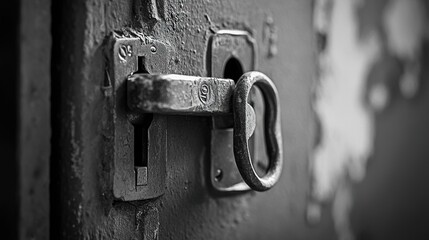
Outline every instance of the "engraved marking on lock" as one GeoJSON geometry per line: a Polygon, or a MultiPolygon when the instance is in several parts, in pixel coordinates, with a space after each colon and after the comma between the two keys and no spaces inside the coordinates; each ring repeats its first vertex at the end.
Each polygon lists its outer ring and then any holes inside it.
{"type": "Polygon", "coordinates": [[[130,45],[121,45],[119,49],[118,55],[121,61],[122,61],[126,62],[126,58],[132,56],[132,46],[130,45]]]}
{"type": "Polygon", "coordinates": [[[208,84],[204,83],[202,84],[201,85],[199,91],[199,96],[200,100],[203,104],[207,104],[210,100],[211,96],[210,86],[208,84]]]}

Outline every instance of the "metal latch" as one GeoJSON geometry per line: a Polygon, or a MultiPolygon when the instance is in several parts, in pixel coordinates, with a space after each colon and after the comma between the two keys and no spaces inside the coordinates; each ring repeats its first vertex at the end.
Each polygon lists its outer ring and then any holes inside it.
{"type": "Polygon", "coordinates": [[[233,146],[236,163],[243,180],[255,191],[264,191],[270,189],[279,179],[282,169],[282,143],[278,95],[274,84],[266,75],[254,71],[243,74],[236,84],[230,79],[207,77],[200,77],[170,74],[170,75],[135,74],[130,76],[127,83],[127,98],[128,106],[134,113],[146,113],[192,115],[211,116],[217,115],[230,116],[233,120],[233,146]],[[249,150],[248,141],[255,128],[255,113],[253,108],[248,102],[249,93],[254,84],[262,91],[265,102],[265,139],[269,160],[269,165],[266,175],[259,177],[252,164],[249,150]]]}
{"type": "Polygon", "coordinates": [[[103,170],[101,176],[106,187],[105,192],[110,192],[115,200],[132,201],[156,198],[164,194],[166,188],[167,170],[167,114],[187,114],[212,116],[210,159],[210,177],[212,187],[217,191],[225,192],[250,190],[249,186],[257,190],[265,190],[272,186],[279,176],[281,169],[281,136],[277,96],[274,85],[265,75],[256,73],[246,74],[242,78],[244,82],[239,84],[228,78],[238,79],[243,73],[256,69],[256,42],[246,31],[234,30],[221,30],[212,35],[208,41],[206,65],[207,75],[217,78],[194,77],[179,75],[159,75],[168,73],[169,53],[169,46],[161,41],[147,37],[126,35],[114,32],[107,43],[106,52],[107,62],[105,79],[102,89],[105,96],[102,125],[104,148],[103,170]],[[269,173],[260,179],[252,168],[251,157],[258,159],[258,170],[266,170],[263,153],[252,150],[252,146],[262,146],[266,142],[270,160],[268,165],[269,173]],[[230,62],[235,69],[237,61],[240,69],[234,76],[225,75],[224,71],[230,62]],[[263,89],[266,109],[263,115],[262,92],[252,87],[250,97],[248,92],[253,81],[263,89]],[[265,115],[265,135],[261,127],[257,127],[249,142],[247,139],[255,127],[255,119],[262,122],[265,115]],[[253,108],[243,102],[234,104],[233,99],[245,100],[249,96],[253,108]]]}

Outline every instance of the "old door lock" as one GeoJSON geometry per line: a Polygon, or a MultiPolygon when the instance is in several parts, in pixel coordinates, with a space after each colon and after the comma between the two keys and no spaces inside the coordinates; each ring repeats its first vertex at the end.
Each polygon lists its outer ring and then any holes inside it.
{"type": "Polygon", "coordinates": [[[252,71],[243,74],[236,84],[230,79],[207,77],[200,77],[170,74],[166,75],[136,74],[129,76],[127,83],[127,92],[128,106],[133,112],[140,113],[172,114],[185,115],[230,115],[233,119],[233,146],[236,163],[243,180],[255,191],[264,191],[270,189],[279,179],[282,169],[282,143],[278,95],[274,84],[267,76],[259,72],[252,71]],[[252,164],[249,150],[248,141],[255,128],[255,113],[253,108],[248,102],[249,93],[254,84],[262,91],[265,102],[265,138],[269,160],[269,166],[265,176],[259,177],[252,164]]]}
{"type": "Polygon", "coordinates": [[[246,31],[234,30],[221,30],[211,36],[208,43],[206,64],[208,77],[195,77],[179,75],[160,75],[168,72],[169,55],[168,46],[161,41],[136,35],[131,36],[121,32],[113,33],[105,49],[108,61],[106,67],[106,76],[103,88],[105,99],[103,122],[104,156],[103,176],[106,186],[116,200],[131,201],[149,199],[159,197],[165,192],[167,175],[167,114],[187,114],[212,116],[210,159],[210,174],[211,184],[216,191],[226,192],[247,191],[251,188],[260,191],[268,190],[279,178],[282,166],[282,146],[277,93],[273,84],[265,75],[255,72],[244,74],[240,81],[236,83],[231,79],[237,80],[244,73],[256,69],[256,42],[246,31]],[[256,164],[260,170],[267,173],[263,178],[258,177],[252,165],[251,158],[261,161],[256,164]],[[266,145],[269,161],[267,171],[265,155],[251,146],[261,146],[266,145]],[[255,120],[262,121],[265,116],[265,135],[262,128],[258,127],[249,141],[248,139],[255,128],[255,120]],[[263,93],[256,88],[250,89],[253,84],[259,86],[263,93]],[[234,69],[233,74],[227,74],[226,69],[234,69]],[[262,112],[265,104],[265,114],[257,114],[262,112]],[[262,95],[266,103],[262,105],[262,95]],[[246,104],[249,98],[251,104],[246,104]]]}

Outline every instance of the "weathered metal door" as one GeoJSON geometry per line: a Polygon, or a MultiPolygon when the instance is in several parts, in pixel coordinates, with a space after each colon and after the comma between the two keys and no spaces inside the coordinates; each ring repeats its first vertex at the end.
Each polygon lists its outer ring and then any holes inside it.
{"type": "MultiPolygon", "coordinates": [[[[61,133],[54,137],[54,153],[58,158],[58,170],[52,174],[59,180],[55,188],[58,194],[52,197],[52,204],[57,205],[53,215],[60,217],[53,236],[69,239],[128,239],[145,237],[145,239],[291,239],[332,238],[331,222],[326,221],[316,228],[309,228],[305,221],[306,202],[310,184],[307,162],[308,153],[314,139],[313,120],[310,105],[310,93],[315,67],[311,1],[157,1],[73,1],[53,4],[62,20],[54,25],[60,47],[53,56],[60,63],[56,73],[60,81],[52,86],[60,92],[60,103],[56,106],[61,120],[56,127],[61,133]],[[282,132],[283,168],[279,181],[273,188],[265,192],[224,190],[241,176],[226,159],[233,159],[231,126],[223,120],[205,116],[162,114],[144,115],[142,124],[133,124],[132,120],[123,120],[123,111],[128,111],[126,103],[120,98],[127,92],[120,82],[132,73],[180,74],[201,77],[210,76],[228,78],[237,81],[242,73],[256,69],[271,78],[278,90],[282,132]]],[[[268,168],[264,135],[264,104],[260,94],[254,92],[257,127],[250,147],[255,166],[261,173],[268,168]]]]}
{"type": "MultiPolygon", "coordinates": [[[[72,0],[68,1],[52,1],[51,15],[52,19],[51,100],[51,122],[52,138],[42,142],[51,148],[50,165],[50,175],[36,170],[50,186],[49,203],[38,198],[50,212],[49,218],[45,213],[42,233],[37,235],[34,219],[27,236],[48,236],[52,239],[320,239],[351,239],[349,221],[343,219],[345,210],[349,214],[352,183],[338,184],[348,177],[344,169],[340,178],[328,177],[337,194],[324,207],[312,201],[319,196],[310,187],[318,165],[326,162],[312,161],[314,145],[319,144],[328,161],[337,148],[324,148],[318,120],[324,125],[329,114],[323,116],[323,100],[315,105],[318,116],[313,112],[314,88],[321,74],[329,80],[329,67],[318,72],[317,64],[325,66],[324,61],[340,56],[350,54],[347,47],[352,46],[355,63],[340,65],[342,76],[348,76],[349,66],[354,77],[388,75],[384,70],[369,72],[376,59],[394,69],[399,58],[384,47],[386,36],[369,38],[368,45],[357,44],[362,37],[373,32],[364,27],[358,29],[364,33],[354,35],[355,5],[352,1],[270,0],[206,0],[202,1],[164,0],[72,0]],[[273,150],[283,152],[282,160],[283,167],[275,185],[251,185],[235,163],[237,157],[234,140],[237,118],[232,116],[231,95],[241,76],[250,71],[261,72],[271,79],[278,92],[280,146],[273,150]],[[323,2],[338,3],[332,12],[332,22],[320,20],[315,12],[323,2]],[[140,94],[152,96],[153,103],[143,102],[140,94]],[[192,104],[193,110],[185,109],[186,104],[192,104]],[[217,108],[207,107],[214,102],[217,108]],[[343,30],[348,37],[341,38],[343,30]]],[[[248,104],[256,111],[242,116],[256,119],[255,132],[249,140],[249,156],[257,173],[261,175],[273,168],[272,156],[274,141],[269,137],[269,115],[275,107],[269,107],[274,91],[252,88],[248,104]]],[[[353,227],[362,239],[373,236],[389,236],[386,229],[398,223],[380,213],[374,215],[391,225],[366,225],[365,219],[373,217],[365,208],[383,209],[365,202],[366,191],[378,192],[370,187],[384,181],[377,178],[362,190],[353,192],[357,200],[353,227]]],[[[414,124],[415,128],[403,129],[409,140],[414,133],[427,140],[427,132],[417,130],[427,118],[426,110],[404,107],[406,114],[420,121],[409,121],[396,116],[389,126],[380,124],[383,138],[389,140],[391,131],[405,123],[414,124]]],[[[361,8],[360,22],[369,21],[367,25],[388,35],[375,21],[382,22],[370,9],[380,10],[386,1],[371,8],[361,8]]],[[[408,140],[397,137],[394,146],[384,146],[381,151],[392,153],[380,158],[399,158],[393,152],[408,140]]],[[[414,159],[428,155],[422,146],[414,159]]],[[[426,106],[428,101],[421,98],[418,106],[426,106]]],[[[398,201],[400,206],[409,205],[410,201],[398,201]]],[[[350,178],[363,179],[359,172],[350,178]]],[[[382,102],[376,92],[375,104],[382,102]]],[[[45,128],[37,128],[36,137],[45,128]]],[[[329,127],[343,126],[343,121],[329,127]]],[[[46,156],[50,149],[43,147],[46,156]]],[[[382,200],[381,195],[370,195],[382,200]]],[[[381,170],[381,176],[390,175],[381,170]]],[[[428,55],[422,50],[421,58],[428,55]]],[[[412,152],[413,146],[405,145],[412,152]]],[[[371,176],[379,176],[375,170],[371,176]]]]}
{"type": "Polygon", "coordinates": [[[1,183],[2,239],[428,239],[429,197],[427,189],[429,161],[429,92],[428,76],[429,48],[429,1],[421,0],[188,0],[20,0],[5,2],[0,10],[3,37],[0,49],[2,121],[0,138],[2,150],[1,183]]]}

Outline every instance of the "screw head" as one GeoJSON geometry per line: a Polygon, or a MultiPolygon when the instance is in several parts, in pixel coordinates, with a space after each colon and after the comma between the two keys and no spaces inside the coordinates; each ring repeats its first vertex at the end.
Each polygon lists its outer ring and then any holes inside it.
{"type": "Polygon", "coordinates": [[[219,182],[220,181],[222,180],[223,174],[223,173],[221,169],[217,169],[215,175],[215,181],[219,182]]]}
{"type": "Polygon", "coordinates": [[[157,51],[157,48],[154,46],[151,46],[150,50],[153,54],[154,53],[157,51]]]}

